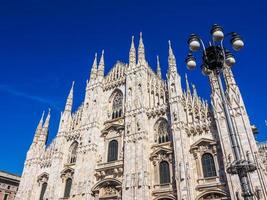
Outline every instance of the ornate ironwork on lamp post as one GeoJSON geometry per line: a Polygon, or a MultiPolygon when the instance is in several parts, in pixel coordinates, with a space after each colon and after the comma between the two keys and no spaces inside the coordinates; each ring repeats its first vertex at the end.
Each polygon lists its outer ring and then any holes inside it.
{"type": "Polygon", "coordinates": [[[203,74],[208,76],[212,74],[216,77],[218,84],[219,88],[225,117],[229,135],[234,155],[234,160],[226,170],[230,174],[237,174],[239,178],[242,190],[242,195],[245,200],[253,200],[253,193],[251,189],[248,177],[248,173],[252,172],[256,170],[256,165],[250,161],[242,158],[240,148],[237,137],[236,131],[234,127],[224,90],[222,82],[221,77],[222,72],[225,67],[232,67],[235,63],[235,59],[230,51],[224,48],[223,43],[225,36],[229,36],[231,37],[230,41],[234,50],[238,51],[243,48],[244,44],[239,34],[232,32],[224,35],[222,27],[214,23],[211,30],[212,40],[207,47],[205,45],[203,41],[199,36],[195,34],[191,34],[188,40],[188,43],[190,51],[187,58],[186,57],[186,62],[188,69],[192,70],[196,68],[196,60],[192,54],[192,53],[202,49],[202,63],[201,67],[203,74]]]}

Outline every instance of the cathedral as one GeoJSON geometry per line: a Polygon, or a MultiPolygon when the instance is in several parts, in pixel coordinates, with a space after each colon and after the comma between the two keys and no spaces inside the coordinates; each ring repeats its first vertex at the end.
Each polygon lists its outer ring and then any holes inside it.
{"type": "MultiPolygon", "coordinates": [[[[43,114],[37,126],[32,143],[27,153],[20,185],[15,200],[188,200],[223,200],[227,199],[238,200],[243,199],[240,183],[238,176],[227,173],[227,169],[233,161],[234,157],[217,82],[213,74],[209,75],[208,80],[211,86],[211,102],[209,103],[198,95],[196,87],[190,85],[186,76],[184,81],[186,87],[182,88],[182,77],[177,68],[175,54],[169,41],[168,69],[165,81],[162,77],[160,63],[158,57],[156,73],[151,67],[146,59],[142,34],[140,34],[138,49],[135,48],[134,36],[130,46],[128,63],[116,62],[109,72],[105,74],[104,50],[98,60],[96,54],[91,68],[91,72],[86,84],[84,100],[76,111],[72,110],[74,85],[73,83],[67,98],[64,110],[61,114],[58,131],[51,144],[47,144],[50,115],[50,110],[46,116],[43,114]]],[[[252,200],[267,199],[267,176],[265,155],[260,152],[254,137],[254,133],[240,91],[230,67],[225,66],[223,72],[225,82],[227,98],[232,120],[236,131],[242,157],[256,165],[256,170],[248,175],[253,196],[252,200]]]]}

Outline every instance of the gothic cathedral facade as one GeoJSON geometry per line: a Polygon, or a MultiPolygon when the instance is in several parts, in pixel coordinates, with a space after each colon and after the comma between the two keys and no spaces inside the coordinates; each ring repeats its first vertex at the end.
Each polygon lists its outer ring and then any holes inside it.
{"type": "MultiPolygon", "coordinates": [[[[64,200],[68,199],[79,200],[183,200],[228,199],[237,200],[242,199],[240,184],[237,175],[230,175],[225,171],[233,160],[233,153],[230,141],[217,83],[213,75],[208,75],[211,86],[211,104],[199,97],[195,87],[191,88],[186,77],[186,87],[183,91],[181,84],[181,77],[177,70],[176,61],[170,42],[169,47],[167,80],[162,80],[159,58],[157,62],[157,72],[154,72],[146,60],[142,35],[141,33],[137,52],[132,38],[128,63],[117,62],[107,75],[104,75],[104,51],[98,63],[96,55],[91,70],[90,78],[87,82],[84,101],[76,111],[72,112],[74,83],[67,98],[64,111],[62,111],[58,132],[51,144],[46,144],[49,126],[50,111],[44,121],[42,116],[35,133],[33,141],[28,151],[16,200],[64,200]]],[[[250,186],[254,193],[253,199],[267,199],[267,173],[257,146],[243,100],[230,68],[226,66],[223,73],[225,79],[226,91],[232,118],[238,135],[238,139],[243,157],[256,164],[257,170],[249,175],[250,186]]]]}

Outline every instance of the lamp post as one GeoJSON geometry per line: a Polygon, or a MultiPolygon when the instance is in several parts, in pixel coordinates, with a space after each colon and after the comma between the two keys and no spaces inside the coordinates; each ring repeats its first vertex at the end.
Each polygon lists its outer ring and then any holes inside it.
{"type": "Polygon", "coordinates": [[[203,40],[199,36],[195,34],[191,34],[188,40],[188,43],[190,51],[186,60],[187,68],[191,70],[196,69],[196,60],[192,54],[192,53],[202,49],[202,63],[201,67],[203,74],[208,76],[212,74],[216,77],[219,88],[225,117],[232,148],[234,155],[234,160],[226,170],[230,174],[236,174],[238,175],[242,190],[242,195],[245,200],[253,200],[253,193],[251,189],[248,177],[248,173],[252,172],[256,170],[256,166],[250,161],[242,158],[237,136],[230,113],[225,94],[222,82],[221,77],[222,72],[225,67],[232,67],[235,63],[235,59],[230,51],[224,48],[223,43],[225,36],[229,36],[231,37],[230,41],[234,50],[238,51],[243,48],[244,44],[239,34],[232,32],[225,35],[221,26],[214,24],[211,30],[212,40],[206,48],[203,40]]]}

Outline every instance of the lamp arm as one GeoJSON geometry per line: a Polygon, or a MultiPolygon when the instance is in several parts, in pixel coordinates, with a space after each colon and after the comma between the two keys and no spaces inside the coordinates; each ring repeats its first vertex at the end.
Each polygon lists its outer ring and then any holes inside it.
{"type": "MultiPolygon", "coordinates": [[[[224,61],[225,63],[225,57],[226,59],[225,52],[223,44],[224,39],[222,39],[220,43],[220,45],[222,49],[223,53],[224,61]]],[[[228,34],[227,33],[227,35],[228,35],[228,34]]]]}
{"type": "Polygon", "coordinates": [[[203,41],[199,36],[198,38],[202,46],[204,53],[205,57],[206,55],[206,49],[205,45],[203,41]]]}

